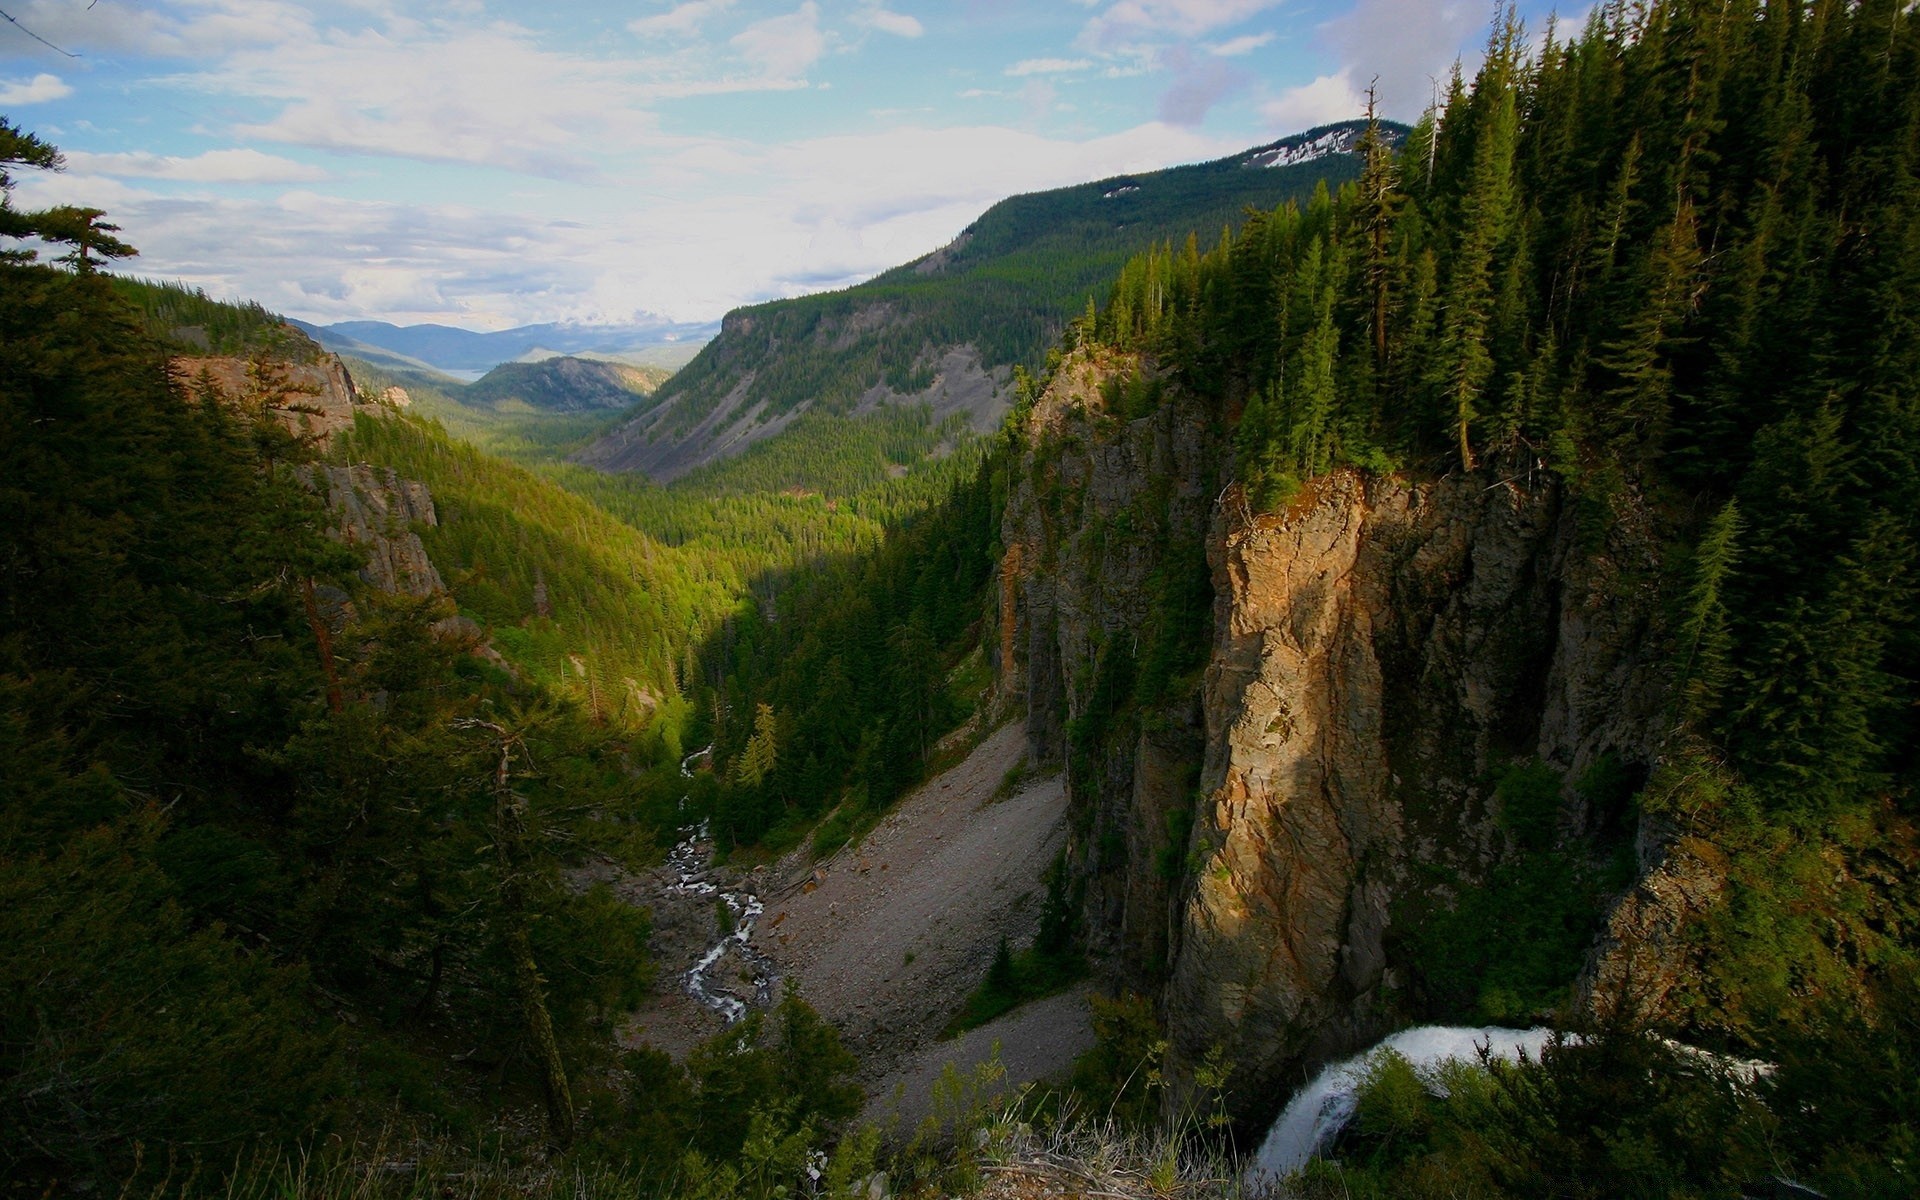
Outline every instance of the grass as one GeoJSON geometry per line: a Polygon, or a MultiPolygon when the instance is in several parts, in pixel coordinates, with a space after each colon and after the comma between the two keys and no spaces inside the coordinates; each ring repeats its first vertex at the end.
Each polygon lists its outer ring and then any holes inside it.
{"type": "Polygon", "coordinates": [[[987,1023],[1024,1004],[1065,990],[1085,977],[1089,971],[1085,958],[1075,950],[1052,955],[1033,947],[1013,953],[1003,939],[994,965],[981,985],[967,997],[961,1008],[942,1031],[941,1039],[950,1039],[987,1023]]]}

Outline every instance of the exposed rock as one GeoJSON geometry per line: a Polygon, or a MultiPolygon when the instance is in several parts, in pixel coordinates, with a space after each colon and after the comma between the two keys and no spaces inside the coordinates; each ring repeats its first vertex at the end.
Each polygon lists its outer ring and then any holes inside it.
{"type": "Polygon", "coordinates": [[[1653,847],[1654,861],[1644,869],[1638,882],[1616,907],[1581,983],[1591,1009],[1602,1018],[1614,1016],[1623,1008],[1636,1019],[1657,1021],[1670,1016],[1668,1001],[1681,982],[1679,969],[1686,961],[1685,931],[1690,922],[1712,909],[1728,887],[1728,858],[1718,847],[1697,837],[1680,837],[1653,847]]]}
{"type": "MultiPolygon", "coordinates": [[[[1004,686],[1029,698],[1029,742],[1037,759],[1067,762],[1089,942],[1123,979],[1163,984],[1163,1009],[1178,1070],[1221,1048],[1238,1068],[1233,1090],[1244,1116],[1262,1115],[1301,1066],[1367,1045],[1404,1015],[1391,922],[1408,897],[1433,893],[1435,874],[1477,879],[1508,849],[1494,811],[1491,772],[1535,756],[1575,779],[1604,754],[1641,768],[1652,762],[1661,734],[1662,677],[1652,635],[1656,544],[1644,515],[1628,511],[1597,545],[1584,539],[1556,481],[1544,474],[1507,480],[1482,472],[1420,482],[1343,470],[1312,482],[1282,514],[1254,516],[1235,487],[1219,490],[1213,464],[1232,460],[1223,433],[1200,408],[1174,395],[1149,416],[1123,423],[1104,410],[1108,381],[1139,368],[1123,358],[1072,355],[1026,422],[1028,452],[1007,509],[1000,659],[1004,686]],[[1104,654],[1122,639],[1154,637],[1153,589],[1198,527],[1215,589],[1211,656],[1202,679],[1085,745],[1104,654]]],[[[1709,884],[1670,855],[1674,879],[1648,876],[1649,900],[1623,907],[1615,924],[1668,928],[1676,919],[1668,892],[1692,904],[1709,884]]],[[[1561,816],[1570,837],[1600,817],[1582,811],[1569,785],[1561,816]]]]}
{"type": "MultiPolygon", "coordinates": [[[[695,468],[736,456],[754,444],[778,435],[815,406],[811,400],[774,414],[757,394],[755,372],[747,369],[725,393],[714,397],[703,391],[682,392],[639,415],[574,455],[575,461],[603,470],[639,472],[660,483],[672,482],[695,468]]],[[[970,345],[924,351],[922,363],[932,369],[932,381],[922,390],[901,394],[882,381],[874,381],[852,406],[853,414],[866,414],[886,406],[928,405],[936,422],[961,414],[975,432],[988,433],[998,428],[1008,409],[1011,386],[1011,368],[986,369],[978,351],[970,345]]],[[[846,320],[824,328],[816,335],[836,351],[883,331],[893,312],[888,305],[873,305],[858,310],[846,320]]],[[[745,337],[755,328],[751,316],[731,314],[724,332],[735,338],[745,337]]]]}
{"type": "Polygon", "coordinates": [[[348,545],[366,550],[367,559],[359,574],[364,581],[382,591],[419,597],[445,593],[446,587],[413,526],[437,526],[437,513],[426,485],[398,477],[394,470],[364,465],[345,466],[318,464],[310,468],[309,480],[317,491],[324,486],[330,510],[336,514],[335,536],[348,545]]]}
{"type": "Polygon", "coordinates": [[[168,367],[177,384],[191,391],[209,383],[224,402],[245,409],[263,407],[274,414],[292,433],[312,438],[324,450],[334,434],[352,426],[356,392],[351,378],[338,356],[327,355],[317,361],[255,360],[231,357],[175,357],[168,367]]]}

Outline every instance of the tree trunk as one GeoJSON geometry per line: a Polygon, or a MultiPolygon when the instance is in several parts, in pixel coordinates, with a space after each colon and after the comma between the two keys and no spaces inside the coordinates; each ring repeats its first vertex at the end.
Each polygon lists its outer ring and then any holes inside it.
{"type": "Polygon", "coordinates": [[[514,986],[519,996],[533,1050],[542,1075],[551,1144],[558,1150],[570,1146],[575,1134],[575,1114],[568,1081],[544,995],[542,981],[526,930],[526,903],[522,870],[525,859],[526,813],[524,800],[513,792],[509,783],[513,741],[501,730],[500,756],[494,783],[496,803],[496,843],[502,865],[501,897],[505,945],[512,963],[514,986]]]}

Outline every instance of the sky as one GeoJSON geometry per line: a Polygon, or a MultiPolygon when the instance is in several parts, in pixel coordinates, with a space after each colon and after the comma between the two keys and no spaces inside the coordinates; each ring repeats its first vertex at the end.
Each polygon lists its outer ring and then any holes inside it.
{"type": "MultiPolygon", "coordinates": [[[[371,319],[495,329],[536,322],[709,321],[744,303],[847,285],[942,246],[995,201],[1009,195],[1224,156],[1321,123],[1358,116],[1367,84],[1376,77],[1385,115],[1414,120],[1457,58],[1473,65],[1492,14],[1492,0],[608,0],[540,5],[469,0],[0,0],[0,114],[62,147],[68,168],[56,176],[22,171],[16,206],[80,203],[105,209],[142,254],[124,268],[319,322],[371,319]]],[[[1523,2],[1535,26],[1547,5],[1523,2]]]]}

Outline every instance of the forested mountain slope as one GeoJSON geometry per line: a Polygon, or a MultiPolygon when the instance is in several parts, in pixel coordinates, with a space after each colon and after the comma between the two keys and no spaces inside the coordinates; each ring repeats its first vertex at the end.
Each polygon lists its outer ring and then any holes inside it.
{"type": "MultiPolygon", "coordinates": [[[[689,1065],[624,1051],[614,1029],[653,981],[646,916],[585,873],[645,869],[677,834],[687,790],[667,708],[609,703],[564,657],[543,677],[537,652],[507,670],[457,621],[432,564],[403,574],[370,568],[369,549],[446,530],[497,555],[496,604],[512,605],[499,582],[532,575],[533,629],[512,609],[494,632],[577,637],[593,615],[616,627],[605,647],[559,642],[609,660],[637,645],[635,671],[672,689],[673,656],[701,633],[663,560],[663,585],[627,576],[659,550],[585,502],[496,461],[467,460],[466,493],[444,492],[438,525],[419,486],[363,465],[315,461],[382,427],[429,466],[453,456],[429,428],[354,399],[334,358],[257,307],[220,305],[195,292],[37,265],[12,250],[0,274],[0,773],[0,1176],[6,1188],[47,1194],[136,1187],[153,1195],[320,1194],[323,1178],[388,1179],[387,1145],[408,1145],[410,1176],[439,1154],[455,1174],[575,1152],[567,1168],[617,1188],[734,1194],[747,1129],[805,1148],[830,1139],[860,1101],[834,1037],[796,997],[732,1030],[689,1065]],[[349,513],[364,480],[406,502],[349,513]],[[672,621],[609,603],[665,604],[672,621]],[[323,391],[302,391],[304,370],[321,371],[323,391]]],[[[0,124],[0,165],[43,145],[0,124]]]]}
{"type": "Polygon", "coordinates": [[[1066,770],[1081,937],[1117,981],[1157,996],[1170,1105],[1185,1104],[1225,1048],[1229,1110],[1254,1121],[1272,1112],[1301,1068],[1418,1021],[1556,1023],[1586,1031],[1531,1066],[1456,1078],[1448,1102],[1389,1072],[1324,1195],[1741,1195],[1796,1174],[1835,1196],[1911,1192],[1920,878],[1915,802],[1920,399],[1911,314],[1920,300],[1920,24],[1903,4],[1672,2],[1598,9],[1583,33],[1530,54],[1517,23],[1498,27],[1478,77],[1460,81],[1398,156],[1373,146],[1352,187],[1251,219],[1216,250],[1138,256],[1014,420],[977,484],[888,546],[867,594],[741,634],[741,703],[764,697],[796,749],[755,787],[722,791],[719,806],[744,834],[892,792],[890,772],[857,747],[952,718],[939,690],[901,691],[986,651],[1002,701],[1024,703],[1032,754],[1066,770]],[[1660,1035],[1773,1061],[1778,1073],[1744,1086],[1695,1065],[1660,1035]]]}
{"type": "Polygon", "coordinates": [[[461,391],[462,402],[499,409],[528,409],[553,412],[574,412],[588,410],[618,411],[632,406],[649,396],[671,375],[666,369],[560,355],[535,362],[503,363],[461,391]]]}
{"type": "Polygon", "coordinates": [[[1351,122],[1306,132],[1220,161],[1015,197],[997,204],[944,249],[844,291],[756,305],[728,314],[718,337],[654,396],[655,402],[623,428],[580,453],[578,461],[607,470],[641,471],[663,482],[780,431],[801,411],[847,416],[883,405],[925,401],[939,418],[962,414],[977,433],[996,429],[1009,401],[1013,366],[1035,369],[1067,321],[1101,293],[1128,255],[1159,242],[1181,242],[1196,233],[1208,244],[1249,206],[1268,210],[1287,198],[1304,199],[1322,180],[1335,185],[1353,177],[1359,125],[1351,122]]]}

